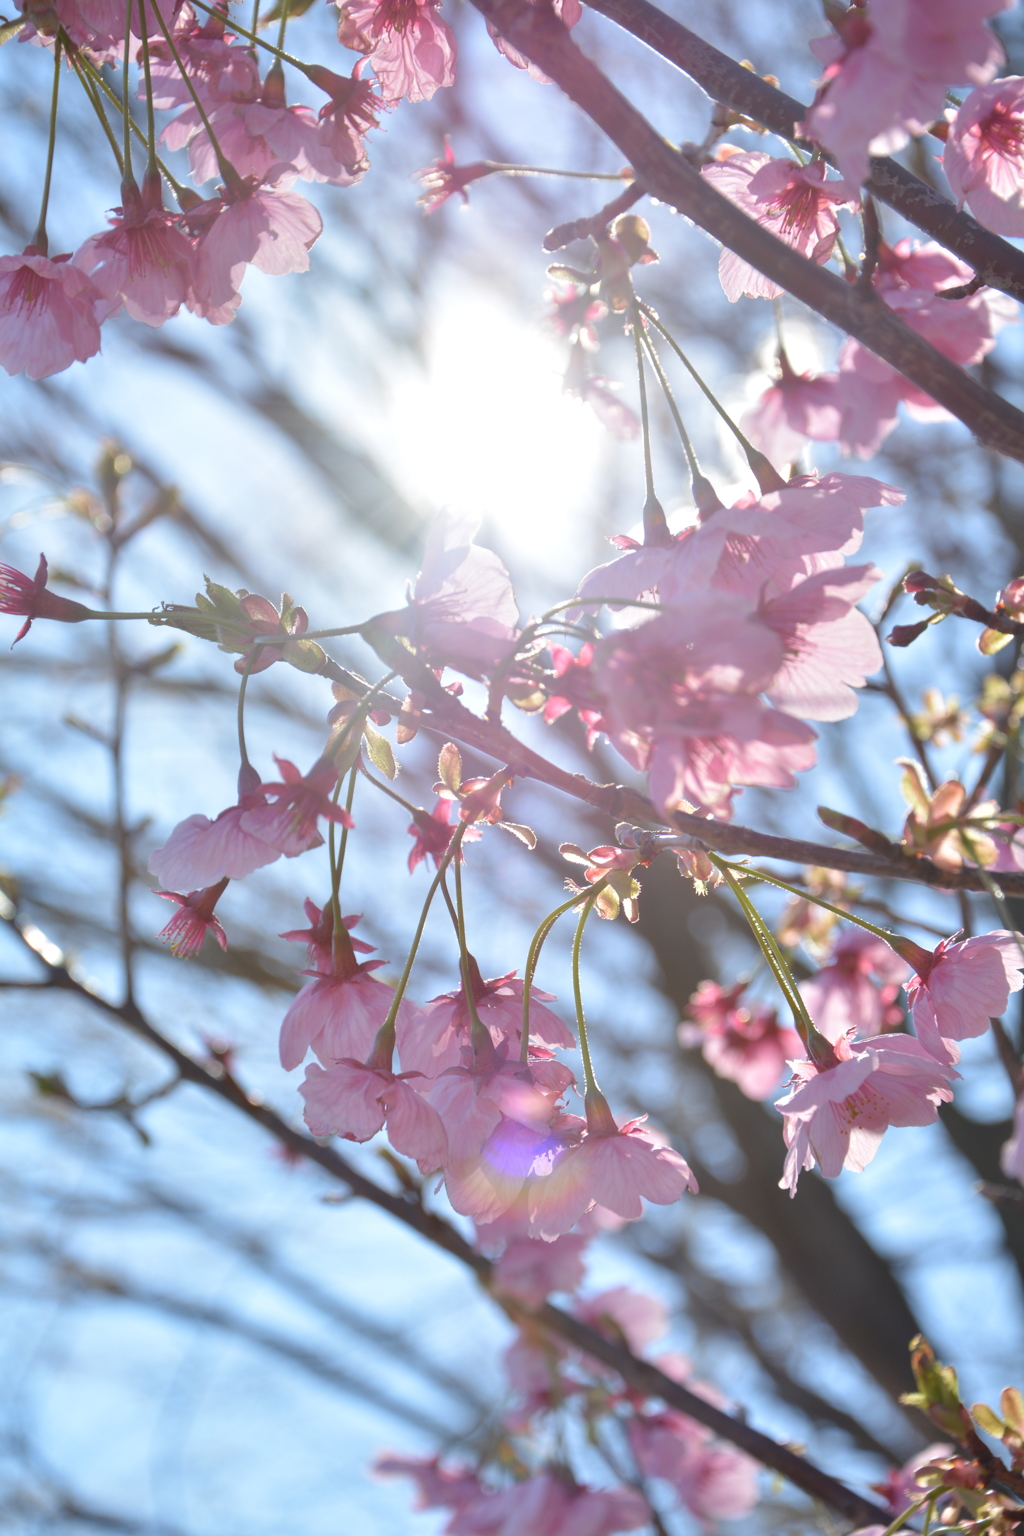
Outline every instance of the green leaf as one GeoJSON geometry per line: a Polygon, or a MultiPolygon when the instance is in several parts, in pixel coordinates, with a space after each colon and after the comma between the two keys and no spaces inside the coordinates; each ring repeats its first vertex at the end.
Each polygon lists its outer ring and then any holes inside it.
{"type": "Polygon", "coordinates": [[[972,1416],[981,1429],[996,1438],[1001,1438],[1005,1427],[1003,1421],[984,1403],[972,1404],[971,1411],[972,1416]]]}
{"type": "Polygon", "coordinates": [[[532,850],[536,847],[537,841],[536,834],[529,827],[503,820],[493,824],[499,828],[511,834],[532,850]]]}
{"type": "Polygon", "coordinates": [[[363,732],[367,753],[372,763],[390,782],[398,776],[398,767],[389,741],[367,720],[364,724],[363,732]]]}

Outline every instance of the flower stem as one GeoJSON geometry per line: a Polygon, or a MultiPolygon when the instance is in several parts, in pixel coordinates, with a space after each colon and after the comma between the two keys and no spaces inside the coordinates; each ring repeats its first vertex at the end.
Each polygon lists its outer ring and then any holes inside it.
{"type": "MultiPolygon", "coordinates": [[[[286,31],[290,10],[289,0],[280,0],[281,12],[277,43],[277,48],[279,52],[283,49],[286,31]]],[[[255,33],[255,24],[253,30],[255,33]]]]}
{"type": "MultiPolygon", "coordinates": [[[[575,893],[569,900],[561,904],[544,918],[531,939],[524,971],[524,991],[523,995],[521,1057],[523,1061],[527,1061],[530,1030],[529,1019],[531,989],[543,946],[560,916],[580,905],[584,898],[583,893],[575,893]]],[[[601,881],[595,883],[593,894],[597,894],[608,882],[604,876],[601,881]]]]}
{"type": "Polygon", "coordinates": [[[122,178],[125,185],[134,185],[134,178],[131,159],[131,139],[132,119],[129,90],[130,43],[133,0],[126,0],[126,6],[122,87],[123,145],[123,154],[124,164],[122,178]]]}
{"type": "Polygon", "coordinates": [[[697,507],[719,505],[719,499],[711,483],[702,473],[667,376],[649,333],[644,331],[644,340],[647,351],[658,377],[679,434],[690,472],[693,499],[697,507]]]}
{"type": "Polygon", "coordinates": [[[123,175],[124,164],[122,154],[101,102],[94,83],[83,70],[81,60],[73,54],[68,55],[77,78],[101,124],[113,152],[118,168],[119,176],[123,175]]]}
{"type": "MultiPolygon", "coordinates": [[[[98,72],[87,57],[83,54],[78,54],[78,62],[89,76],[93,83],[93,87],[103,92],[119,113],[121,112],[121,103],[106,80],[98,72]]],[[[186,190],[177,180],[163,161],[158,158],[157,163],[161,173],[179,201],[182,193],[186,190]]],[[[131,130],[144,146],[148,147],[145,133],[134,121],[130,120],[131,130]]],[[[123,173],[123,165],[119,148],[114,149],[123,173]]],[[[113,140],[109,125],[105,123],[109,137],[113,140]]]]}
{"type": "Polygon", "coordinates": [[[580,1047],[584,1073],[586,1096],[601,1093],[594,1073],[586,1027],[582,998],[580,971],[580,955],[584,928],[595,904],[600,888],[596,884],[594,889],[586,898],[577,925],[572,948],[572,977],[580,1047]]]}
{"type": "MultiPolygon", "coordinates": [[[[244,184],[231,163],[223,153],[201,100],[190,77],[183,65],[171,31],[158,8],[156,12],[164,38],[174,61],[187,87],[204,128],[209,138],[225,188],[230,192],[236,193],[242,190],[244,184]]],[[[128,0],[129,7],[132,0],[128,0]]]]}
{"type": "Polygon", "coordinates": [[[638,378],[642,430],[647,504],[653,503],[657,500],[654,487],[648,405],[641,333],[640,307],[638,301],[634,299],[633,312],[633,330],[638,378]]]}
{"type": "MultiPolygon", "coordinates": [[[[455,860],[456,915],[457,931],[460,953],[460,966],[465,997],[471,1023],[471,1039],[474,1049],[486,1039],[488,1048],[492,1045],[489,1033],[479,1017],[473,992],[466,932],[462,882],[461,860],[455,860]]],[[[446,862],[450,859],[451,851],[458,836],[458,829],[446,856],[446,862]]],[[[460,822],[460,828],[468,826],[469,822],[460,822]]]]}
{"type": "Polygon", "coordinates": [[[460,822],[428,891],[405,965],[390,1009],[382,1029],[393,1028],[407,987],[432,901],[452,860],[458,853],[468,823],[460,822]]]}
{"type": "Polygon", "coordinates": [[[712,863],[725,877],[792,1012],[797,1032],[809,1052],[816,1039],[825,1042],[811,1019],[786,962],[769,928],[735,876],[732,865],[710,853],[712,863]]]}
{"type": "MultiPolygon", "coordinates": [[[[139,0],[140,22],[144,76],[146,93],[148,153],[147,176],[154,179],[159,176],[156,148],[156,134],[148,34],[145,15],[145,0],[139,0]]],[[[155,4],[159,4],[161,0],[155,0],[155,4]]]]}
{"type": "MultiPolygon", "coordinates": [[[[331,899],[335,934],[341,925],[340,884],[347,847],[349,826],[343,826],[342,830],[339,850],[335,855],[335,838],[336,824],[332,821],[329,827],[329,853],[331,873],[331,899]]],[[[358,759],[350,771],[345,809],[351,816],[358,766],[358,759]]],[[[334,799],[336,804],[340,793],[341,777],[335,786],[334,799]]]]}
{"type": "Polygon", "coordinates": [[[643,314],[660,332],[739,444],[757,481],[762,493],[783,488],[786,483],[764,455],[752,445],[693,366],[671,334],[650,307],[640,302],[639,307],[643,314]]]}
{"type": "Polygon", "coordinates": [[[47,154],[41,205],[36,230],[30,243],[44,256],[48,254],[48,239],[46,228],[55,146],[62,47],[60,35],[55,42],[54,65],[54,73],[51,98],[47,154]]]}

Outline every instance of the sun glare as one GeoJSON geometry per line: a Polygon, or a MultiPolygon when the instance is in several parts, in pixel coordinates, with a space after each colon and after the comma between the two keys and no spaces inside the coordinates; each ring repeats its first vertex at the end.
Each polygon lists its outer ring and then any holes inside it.
{"type": "Polygon", "coordinates": [[[405,378],[394,393],[395,471],[418,497],[496,520],[510,551],[532,547],[542,538],[549,558],[572,552],[581,519],[587,516],[612,443],[587,406],[563,394],[561,376],[565,366],[564,347],[545,337],[539,325],[526,316],[517,316],[479,293],[470,293],[441,305],[428,343],[426,372],[405,378]]]}

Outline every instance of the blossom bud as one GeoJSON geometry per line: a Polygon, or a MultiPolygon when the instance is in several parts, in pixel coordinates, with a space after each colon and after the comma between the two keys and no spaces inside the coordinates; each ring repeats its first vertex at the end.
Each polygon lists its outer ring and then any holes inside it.
{"type": "Polygon", "coordinates": [[[922,634],[931,624],[932,620],[924,620],[913,624],[895,626],[886,638],[888,643],[897,647],[907,647],[922,634]]]}

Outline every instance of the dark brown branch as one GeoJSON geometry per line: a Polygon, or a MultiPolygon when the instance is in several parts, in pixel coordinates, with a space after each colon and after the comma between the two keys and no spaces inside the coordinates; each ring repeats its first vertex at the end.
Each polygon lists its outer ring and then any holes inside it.
{"type": "MultiPolygon", "coordinates": [[[[587,0],[590,7],[617,23],[692,78],[712,99],[756,121],[785,139],[795,139],[795,125],[804,119],[807,107],[756,75],[645,0],[587,0]]],[[[873,157],[868,190],[976,270],[978,281],[1024,301],[1024,253],[982,226],[890,157],[873,157]]]]}
{"type": "MultiPolygon", "coordinates": [[[[73,976],[45,936],[33,934],[31,941],[12,915],[2,918],[43,966],[50,986],[87,1000],[127,1026],[173,1062],[182,1078],[212,1091],[260,1125],[291,1151],[319,1165],[323,1170],[471,1268],[484,1285],[489,1284],[493,1265],[443,1219],[426,1210],[416,1198],[391,1194],[365,1177],[332,1147],[321,1145],[295,1130],[264,1104],[249,1097],[241,1085],[223,1069],[211,1070],[182,1051],[155,1028],[132,1001],[117,1006],[73,976]]],[[[540,1326],[611,1368],[643,1395],[662,1400],[701,1423],[857,1525],[886,1523],[890,1517],[885,1511],[794,1452],[694,1394],[652,1365],[566,1312],[547,1304],[533,1311],[503,1298],[497,1298],[514,1319],[522,1318],[540,1326]]]]}
{"type": "Polygon", "coordinates": [[[1024,415],[1011,403],[992,393],[912,330],[872,291],[865,294],[783,243],[723,196],[670,143],[663,138],[580,50],[551,9],[516,0],[472,0],[480,12],[519,50],[536,63],[609,137],[630,162],[638,179],[652,195],[675,209],[831,323],[858,340],[961,420],[986,446],[1024,463],[1024,415]]]}

